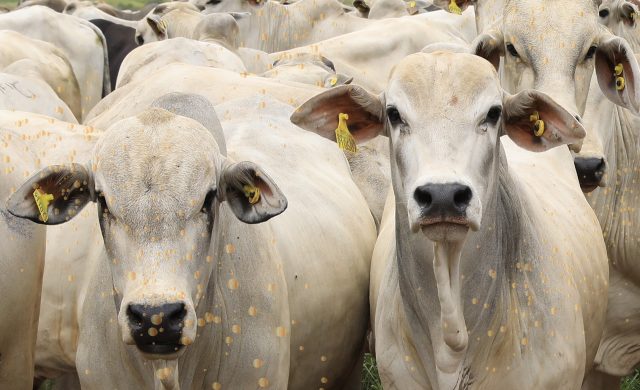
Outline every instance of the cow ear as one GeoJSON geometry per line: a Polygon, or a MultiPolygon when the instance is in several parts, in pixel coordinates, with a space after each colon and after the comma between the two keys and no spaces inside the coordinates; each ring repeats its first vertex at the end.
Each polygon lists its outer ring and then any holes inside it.
{"type": "Polygon", "coordinates": [[[595,62],[595,69],[599,86],[606,97],[615,104],[628,109],[636,115],[640,115],[640,73],[640,69],[637,61],[632,49],[627,42],[622,38],[605,33],[596,51],[595,62]]]}
{"type": "Polygon", "coordinates": [[[251,13],[249,12],[226,12],[231,16],[237,21],[242,20],[251,16],[251,13]]]}
{"type": "Polygon", "coordinates": [[[271,218],[280,214],[288,207],[287,199],[275,183],[260,167],[253,163],[245,162],[227,164],[223,170],[218,184],[220,189],[221,200],[226,201],[238,219],[249,224],[255,224],[267,221],[271,218]]]}
{"type": "Polygon", "coordinates": [[[475,4],[477,0],[434,0],[433,3],[436,6],[442,9],[452,13],[460,13],[470,6],[475,4]]]}
{"type": "Polygon", "coordinates": [[[518,145],[527,150],[535,152],[541,152],[563,144],[575,144],[581,142],[587,133],[576,118],[545,94],[534,90],[526,90],[512,96],[505,94],[503,101],[503,128],[507,135],[518,145]]]}
{"type": "Polygon", "coordinates": [[[370,93],[360,86],[354,85],[343,85],[332,88],[313,97],[296,109],[290,118],[291,122],[306,130],[314,132],[324,137],[336,141],[335,131],[338,127],[340,113],[348,114],[347,127],[357,143],[362,143],[384,133],[386,117],[384,113],[384,106],[380,98],[370,93]]]}
{"type": "Polygon", "coordinates": [[[154,34],[158,36],[158,40],[163,40],[167,38],[167,28],[166,21],[159,15],[153,14],[149,14],[146,18],[147,23],[151,28],[154,34]]]}
{"type": "Polygon", "coordinates": [[[366,3],[364,0],[354,0],[353,5],[364,17],[368,17],[370,11],[370,7],[366,3]]]}
{"type": "Polygon", "coordinates": [[[500,57],[504,55],[504,37],[502,31],[493,29],[476,37],[471,45],[471,53],[484,58],[490,62],[495,68],[497,70],[499,69],[500,57]]]}
{"type": "Polygon", "coordinates": [[[25,218],[40,224],[55,225],[66,222],[76,216],[88,202],[94,199],[94,192],[92,176],[83,165],[75,164],[50,166],[37,173],[30,178],[14,193],[10,196],[7,202],[7,210],[13,215],[20,218],[25,218]]]}

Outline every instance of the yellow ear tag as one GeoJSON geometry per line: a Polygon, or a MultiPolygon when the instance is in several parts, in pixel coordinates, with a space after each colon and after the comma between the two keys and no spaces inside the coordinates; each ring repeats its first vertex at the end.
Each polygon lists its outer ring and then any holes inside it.
{"type": "Polygon", "coordinates": [[[332,87],[336,85],[338,80],[337,81],[337,77],[332,77],[330,80],[330,84],[332,87]]]}
{"type": "Polygon", "coordinates": [[[540,137],[544,134],[545,130],[545,125],[544,121],[540,119],[538,111],[536,111],[531,115],[530,116],[530,120],[533,124],[534,122],[533,128],[533,132],[536,137],[540,137]]]}
{"type": "Polygon", "coordinates": [[[414,1],[410,1],[409,3],[409,7],[412,8],[416,7],[416,2],[414,1]]]}
{"type": "Polygon", "coordinates": [[[50,201],[54,200],[54,196],[46,193],[39,189],[35,189],[33,195],[36,204],[39,211],[41,220],[46,223],[48,220],[48,208],[50,201]]]}
{"type": "Polygon", "coordinates": [[[339,122],[338,127],[335,131],[336,141],[340,149],[356,153],[357,151],[356,143],[347,126],[348,114],[343,113],[339,113],[339,122]]]}
{"type": "Polygon", "coordinates": [[[260,189],[251,185],[245,185],[243,186],[244,194],[247,198],[250,204],[254,205],[255,204],[259,202],[260,198],[260,189]]]}
{"type": "Polygon", "coordinates": [[[461,15],[462,11],[460,7],[457,5],[456,0],[450,0],[449,9],[449,10],[451,13],[461,15]]]}
{"type": "Polygon", "coordinates": [[[623,75],[623,69],[624,71],[623,65],[620,63],[615,66],[614,71],[614,76],[617,76],[615,80],[616,90],[620,91],[624,90],[625,86],[625,79],[623,75]]]}

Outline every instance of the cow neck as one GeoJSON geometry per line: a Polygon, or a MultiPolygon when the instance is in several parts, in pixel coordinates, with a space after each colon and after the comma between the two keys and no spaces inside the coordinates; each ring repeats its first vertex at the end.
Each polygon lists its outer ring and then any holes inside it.
{"type": "MultiPolygon", "coordinates": [[[[510,284],[510,266],[504,259],[515,259],[522,222],[516,213],[521,207],[520,198],[511,179],[502,147],[498,144],[499,153],[497,160],[493,191],[486,196],[487,204],[483,206],[482,226],[478,232],[470,232],[467,242],[433,244],[420,233],[411,233],[404,194],[394,157],[391,158],[393,187],[396,197],[396,257],[403,308],[413,343],[433,386],[442,389],[460,388],[469,384],[473,353],[469,353],[468,329],[475,331],[490,327],[493,321],[491,309],[481,313],[470,311],[469,317],[465,317],[463,302],[471,300],[471,292],[465,293],[465,286],[485,293],[480,302],[492,303],[499,302],[504,305],[501,309],[509,311],[514,302],[511,298],[503,295],[509,291],[498,286],[510,284]],[[475,246],[486,242],[495,243],[479,253],[475,246]],[[460,270],[467,270],[470,274],[464,280],[460,270]],[[466,279],[474,280],[475,285],[470,285],[466,279]],[[483,274],[476,278],[472,274],[477,272],[483,274]],[[496,241],[496,235],[504,238],[496,241]]],[[[487,359],[479,355],[478,359],[487,359]]]]}
{"type": "Polygon", "coordinates": [[[609,139],[602,143],[607,164],[606,173],[606,187],[598,188],[587,196],[588,201],[594,209],[602,227],[611,265],[631,278],[635,283],[640,284],[640,270],[636,265],[635,260],[640,253],[637,243],[627,238],[634,236],[636,227],[633,221],[637,221],[640,216],[640,210],[633,205],[634,194],[638,189],[640,181],[640,137],[638,133],[638,126],[640,120],[633,117],[629,111],[606,101],[612,108],[611,116],[603,115],[602,118],[612,118],[608,120],[600,119],[599,123],[609,123],[613,128],[603,130],[611,133],[609,139]]]}

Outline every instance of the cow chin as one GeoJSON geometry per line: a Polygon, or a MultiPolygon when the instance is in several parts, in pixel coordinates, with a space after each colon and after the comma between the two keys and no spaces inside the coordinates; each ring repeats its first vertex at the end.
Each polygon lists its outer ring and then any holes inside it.
{"type": "Polygon", "coordinates": [[[457,242],[465,240],[469,230],[469,224],[464,224],[448,222],[439,222],[430,224],[422,225],[421,228],[422,233],[430,240],[436,242],[457,242]]]}

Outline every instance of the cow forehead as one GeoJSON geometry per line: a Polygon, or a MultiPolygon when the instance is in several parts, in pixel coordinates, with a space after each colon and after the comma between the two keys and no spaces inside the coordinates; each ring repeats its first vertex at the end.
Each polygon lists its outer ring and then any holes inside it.
{"type": "Polygon", "coordinates": [[[136,117],[121,120],[110,127],[96,146],[93,157],[93,166],[96,178],[96,189],[108,196],[110,207],[114,212],[124,215],[134,211],[138,215],[150,215],[154,210],[159,213],[180,212],[187,214],[200,207],[199,201],[205,196],[208,189],[215,185],[216,169],[219,164],[219,153],[217,145],[210,133],[199,123],[188,118],[178,116],[161,109],[151,109],[136,117]]]}
{"type": "Polygon", "coordinates": [[[387,92],[387,100],[395,104],[407,104],[417,117],[427,114],[433,117],[435,113],[440,113],[444,110],[451,110],[457,112],[456,116],[462,116],[466,108],[477,105],[478,101],[493,104],[502,100],[502,94],[497,73],[491,64],[482,58],[474,55],[459,53],[437,52],[428,54],[422,53],[412,55],[404,59],[393,71],[387,92]]]}
{"type": "Polygon", "coordinates": [[[562,1],[558,0],[509,0],[505,6],[504,13],[505,39],[513,41],[519,37],[508,36],[509,33],[516,34],[528,40],[522,44],[529,44],[534,47],[544,47],[550,44],[562,49],[575,41],[580,42],[597,32],[598,25],[597,20],[597,8],[593,0],[562,1]]]}

